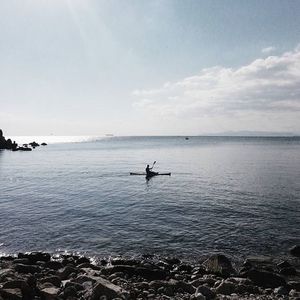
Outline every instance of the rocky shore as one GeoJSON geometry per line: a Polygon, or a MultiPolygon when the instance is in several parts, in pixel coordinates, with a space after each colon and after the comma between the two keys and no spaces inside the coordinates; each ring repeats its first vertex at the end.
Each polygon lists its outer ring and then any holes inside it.
{"type": "MultiPolygon", "coordinates": [[[[40,146],[40,144],[37,143],[34,141],[28,144],[24,144],[21,146],[19,146],[16,142],[11,140],[12,139],[7,139],[3,136],[3,132],[0,128],[0,150],[7,149],[5,150],[20,151],[32,151],[32,149],[36,149],[35,148],[40,146]]],[[[48,145],[46,143],[42,143],[41,145],[44,146],[48,145]]]]}
{"type": "Polygon", "coordinates": [[[233,263],[224,255],[220,254],[213,255],[196,263],[189,263],[173,257],[160,257],[152,255],[143,255],[133,258],[116,257],[92,259],[88,257],[67,254],[55,255],[41,252],[21,253],[15,256],[0,257],[0,300],[41,299],[47,300],[60,299],[72,300],[77,299],[102,300],[108,299],[193,299],[197,300],[212,299],[300,299],[299,245],[290,252],[294,255],[283,261],[273,258],[252,257],[239,264],[233,263]]]}

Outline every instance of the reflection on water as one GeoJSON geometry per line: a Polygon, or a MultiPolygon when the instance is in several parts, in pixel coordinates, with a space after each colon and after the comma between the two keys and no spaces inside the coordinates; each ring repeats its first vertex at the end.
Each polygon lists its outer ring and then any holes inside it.
{"type": "Polygon", "coordinates": [[[289,246],[299,242],[300,232],[299,224],[300,206],[300,169],[300,139],[191,138],[187,141],[182,137],[165,138],[112,138],[82,143],[53,144],[35,149],[32,153],[0,151],[0,246],[0,252],[14,252],[30,250],[52,250],[63,249],[105,254],[112,252],[120,254],[142,252],[177,253],[189,256],[215,251],[222,251],[238,255],[284,253],[289,246]],[[172,172],[172,176],[157,176],[148,181],[142,176],[130,176],[128,172],[143,172],[146,164],[157,161],[154,170],[158,172],[172,172]]]}

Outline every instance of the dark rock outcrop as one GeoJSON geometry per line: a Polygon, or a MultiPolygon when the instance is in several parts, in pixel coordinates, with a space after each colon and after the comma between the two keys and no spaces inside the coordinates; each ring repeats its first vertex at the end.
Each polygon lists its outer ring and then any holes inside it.
{"type": "Polygon", "coordinates": [[[300,257],[300,245],[297,245],[293,246],[290,250],[290,254],[297,257],[300,257]]]}
{"type": "Polygon", "coordinates": [[[206,260],[203,264],[206,269],[207,272],[212,273],[223,276],[223,277],[227,277],[233,274],[235,274],[235,270],[234,270],[230,261],[225,255],[219,254],[215,254],[217,255],[213,255],[206,260]]]}
{"type": "Polygon", "coordinates": [[[0,130],[0,149],[14,150],[17,149],[18,145],[14,140],[12,143],[11,139],[8,139],[6,140],[1,129],[0,130]]]}

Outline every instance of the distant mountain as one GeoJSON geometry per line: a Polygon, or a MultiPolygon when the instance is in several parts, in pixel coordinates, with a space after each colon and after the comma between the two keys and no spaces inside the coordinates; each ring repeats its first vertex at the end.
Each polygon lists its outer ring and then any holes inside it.
{"type": "Polygon", "coordinates": [[[208,134],[206,135],[213,136],[251,136],[261,136],[265,137],[269,136],[273,137],[280,136],[289,136],[287,137],[294,136],[299,136],[300,134],[288,132],[280,132],[262,131],[228,131],[224,132],[210,134],[208,134]]]}

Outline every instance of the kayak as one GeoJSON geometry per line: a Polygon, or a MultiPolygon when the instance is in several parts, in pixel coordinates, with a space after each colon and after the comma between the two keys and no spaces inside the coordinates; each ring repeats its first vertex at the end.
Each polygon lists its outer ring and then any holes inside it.
{"type": "Polygon", "coordinates": [[[130,172],[130,175],[138,175],[150,177],[155,176],[159,176],[166,175],[171,176],[171,173],[156,173],[156,172],[147,176],[147,174],[145,173],[138,173],[130,172]]]}

